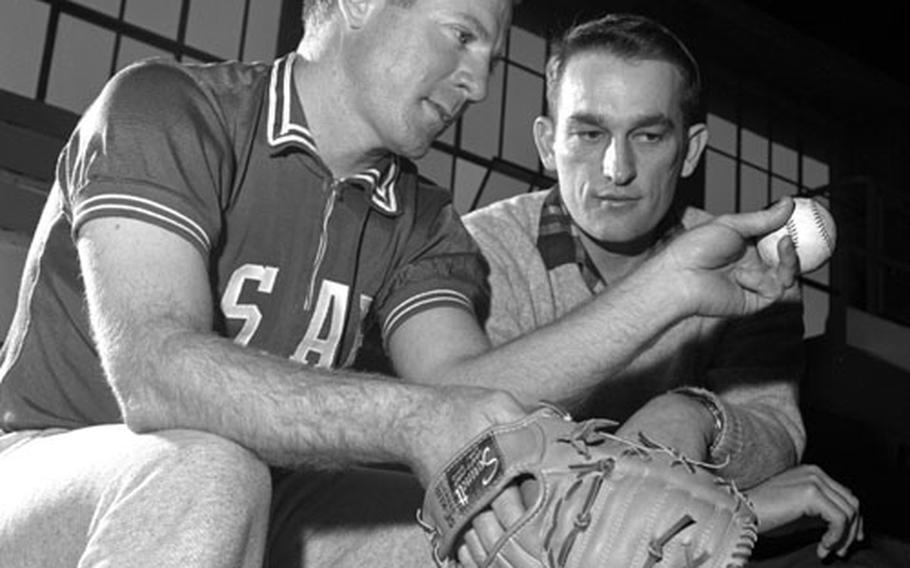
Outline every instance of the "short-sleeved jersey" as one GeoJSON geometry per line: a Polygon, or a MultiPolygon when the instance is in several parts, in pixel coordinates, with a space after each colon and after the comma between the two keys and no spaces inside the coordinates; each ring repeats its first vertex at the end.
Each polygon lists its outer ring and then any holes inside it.
{"type": "Polygon", "coordinates": [[[75,244],[80,228],[91,219],[109,216],[128,217],[157,225],[180,236],[195,246],[209,267],[216,332],[239,343],[317,367],[349,366],[356,356],[367,327],[381,330],[373,335],[387,339],[400,323],[421,310],[443,305],[483,311],[488,300],[484,262],[453,209],[448,192],[418,177],[415,165],[391,154],[361,174],[336,180],[320,158],[295,89],[292,72],[296,57],[292,54],[269,64],[184,65],[165,61],[149,61],[127,68],[112,79],[83,117],[59,158],[56,179],[35,233],[23,277],[22,291],[0,363],[0,428],[5,430],[120,422],[123,418],[102,372],[89,325],[75,244]]]}

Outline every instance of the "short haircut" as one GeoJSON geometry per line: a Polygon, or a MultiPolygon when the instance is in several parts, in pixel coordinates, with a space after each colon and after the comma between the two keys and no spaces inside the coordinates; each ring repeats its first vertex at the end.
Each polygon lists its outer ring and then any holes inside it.
{"type": "MultiPolygon", "coordinates": [[[[305,23],[309,22],[315,25],[323,20],[336,6],[338,0],[302,0],[302,19],[305,23]]],[[[411,6],[417,0],[392,0],[392,4],[398,5],[406,8],[411,6]]]]}
{"type": "Polygon", "coordinates": [[[697,62],[679,38],[664,26],[646,17],[632,14],[609,14],[598,19],[579,24],[569,29],[558,42],[546,66],[547,96],[548,110],[551,116],[555,115],[560,84],[569,61],[577,55],[598,50],[603,50],[618,57],[635,60],[656,60],[665,61],[673,65],[680,71],[683,81],[681,105],[686,128],[699,121],[701,116],[701,77],[697,62]]]}

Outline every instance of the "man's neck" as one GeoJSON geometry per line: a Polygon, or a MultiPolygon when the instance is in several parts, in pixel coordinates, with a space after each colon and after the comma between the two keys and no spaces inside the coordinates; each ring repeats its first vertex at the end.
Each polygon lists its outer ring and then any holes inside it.
{"type": "Polygon", "coordinates": [[[581,240],[585,250],[606,284],[614,283],[620,280],[650,257],[654,249],[654,238],[650,237],[635,243],[612,244],[596,241],[582,231],[581,240]]]}
{"type": "Polygon", "coordinates": [[[388,152],[375,140],[372,131],[358,117],[348,96],[351,87],[344,85],[345,76],[337,71],[339,67],[327,61],[310,61],[299,55],[294,67],[294,81],[301,105],[305,113],[308,127],[316,142],[320,157],[332,173],[334,178],[339,179],[362,172],[388,152]]]}

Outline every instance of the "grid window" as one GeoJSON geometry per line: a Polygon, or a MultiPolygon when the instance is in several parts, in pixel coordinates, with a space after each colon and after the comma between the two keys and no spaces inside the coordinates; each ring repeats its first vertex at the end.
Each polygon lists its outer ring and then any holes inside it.
{"type": "Polygon", "coordinates": [[[459,214],[463,214],[471,210],[471,206],[482,187],[481,187],[486,178],[487,170],[478,165],[463,159],[456,160],[454,185],[454,194],[453,198],[455,209],[459,214]]]}
{"type": "Polygon", "coordinates": [[[182,0],[125,0],[124,20],[129,23],[144,28],[168,38],[176,40],[179,28],[182,0]]]}
{"type": "Polygon", "coordinates": [[[0,88],[28,97],[34,97],[36,94],[49,13],[48,5],[30,0],[8,0],[0,4],[0,88]]]}
{"type": "Polygon", "coordinates": [[[119,13],[121,5],[121,0],[74,0],[74,3],[80,4],[97,11],[116,18],[119,13]]]}
{"type": "Polygon", "coordinates": [[[742,129],[741,134],[741,155],[742,159],[760,168],[768,169],[768,142],[767,138],[747,129],[742,129]]]}
{"type": "Polygon", "coordinates": [[[823,291],[809,287],[803,287],[802,299],[804,308],[804,337],[811,337],[824,334],[826,330],[826,326],[828,315],[830,310],[829,303],[829,294],[823,291]]]}
{"type": "Polygon", "coordinates": [[[707,117],[707,125],[709,133],[709,146],[728,154],[735,155],[737,144],[737,128],[734,123],[724,119],[714,113],[709,113],[707,117]]]}
{"type": "Polygon", "coordinates": [[[508,71],[504,131],[503,157],[529,169],[536,169],[538,165],[538,157],[531,132],[533,120],[541,113],[544,93],[544,80],[541,76],[533,74],[518,67],[510,66],[508,71]]]}
{"type": "Polygon", "coordinates": [[[0,88],[80,114],[99,92],[111,75],[132,62],[150,57],[169,57],[189,62],[203,62],[242,58],[249,60],[271,60],[277,55],[278,31],[284,4],[281,0],[123,0],[74,0],[59,3],[46,0],[5,0],[0,5],[0,70],[0,88]],[[52,52],[45,54],[45,46],[53,46],[52,52]],[[55,35],[51,38],[45,37],[48,30],[55,35]]]}
{"type": "Polygon", "coordinates": [[[277,40],[281,15],[281,0],[255,0],[251,2],[248,14],[248,20],[244,51],[241,58],[245,61],[271,61],[276,55],[277,40]]]}
{"type": "Polygon", "coordinates": [[[546,60],[547,47],[545,39],[516,26],[513,26],[510,30],[509,45],[509,58],[512,62],[528,68],[531,70],[543,70],[546,60]]]}
{"type": "Polygon", "coordinates": [[[736,163],[734,159],[709,148],[705,154],[705,209],[709,212],[716,215],[736,210],[736,163]]]}
{"type": "Polygon", "coordinates": [[[453,165],[453,157],[449,154],[435,148],[431,148],[427,154],[419,160],[419,170],[420,174],[426,177],[438,185],[444,188],[450,188],[453,165]]]}
{"type": "Polygon", "coordinates": [[[468,112],[464,114],[461,120],[462,128],[461,140],[463,149],[467,150],[481,157],[491,158],[497,156],[499,149],[503,95],[503,66],[498,66],[490,79],[487,97],[481,102],[471,106],[468,112]]]}
{"type": "MultiPolygon", "coordinates": [[[[820,143],[821,136],[810,127],[793,120],[784,113],[771,112],[772,118],[768,119],[761,103],[754,97],[738,101],[733,89],[734,97],[712,102],[726,113],[725,118],[713,113],[708,113],[709,142],[705,157],[705,209],[714,214],[758,210],[783,196],[797,195],[829,184],[830,171],[827,164],[821,160],[803,153],[797,134],[802,127],[802,135],[820,143]]],[[[802,276],[805,336],[810,337],[824,332],[829,310],[829,265],[802,276]]],[[[817,195],[813,196],[828,208],[827,200],[817,195]]],[[[822,153],[825,145],[819,144],[814,150],[822,153]]]]}
{"type": "Polygon", "coordinates": [[[497,172],[492,172],[485,186],[485,189],[477,204],[477,208],[520,194],[528,192],[529,188],[528,184],[514,177],[505,175],[497,172]]]}
{"type": "Polygon", "coordinates": [[[130,38],[122,38],[117,57],[117,69],[118,71],[130,64],[141,60],[153,57],[173,58],[172,54],[145,43],[134,40],[130,38]]]}
{"type": "Polygon", "coordinates": [[[193,0],[190,5],[186,36],[186,42],[190,45],[215,55],[222,59],[239,59],[240,42],[238,30],[243,30],[244,0],[193,0]]]}
{"type": "Polygon", "coordinates": [[[46,101],[51,104],[81,114],[92,100],[96,97],[101,87],[109,77],[115,39],[115,34],[110,31],[77,19],[65,15],[60,18],[54,50],[53,62],[51,66],[46,101]]]}
{"type": "Polygon", "coordinates": [[[747,165],[741,165],[740,170],[740,198],[739,211],[750,211],[759,210],[765,207],[768,203],[768,174],[757,168],[747,165]]]}
{"type": "Polygon", "coordinates": [[[802,161],[802,182],[805,187],[813,189],[828,185],[830,181],[829,174],[829,168],[827,164],[808,156],[803,156],[802,161]]]}
{"type": "Polygon", "coordinates": [[[791,148],[776,142],[772,144],[771,150],[772,172],[776,175],[793,182],[798,181],[798,153],[791,148]]]}

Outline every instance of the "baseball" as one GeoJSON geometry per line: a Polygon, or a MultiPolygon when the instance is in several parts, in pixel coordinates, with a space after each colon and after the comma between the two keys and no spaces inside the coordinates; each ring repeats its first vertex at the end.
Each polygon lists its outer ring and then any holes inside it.
{"type": "Polygon", "coordinates": [[[757,244],[758,253],[764,261],[775,266],[778,262],[777,244],[782,236],[789,235],[795,246],[800,265],[800,272],[804,274],[820,268],[832,255],[836,244],[836,226],[830,212],[815,200],[803,197],[794,197],[794,208],[789,219],[784,226],[762,238],[757,244]]]}

